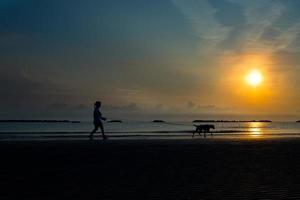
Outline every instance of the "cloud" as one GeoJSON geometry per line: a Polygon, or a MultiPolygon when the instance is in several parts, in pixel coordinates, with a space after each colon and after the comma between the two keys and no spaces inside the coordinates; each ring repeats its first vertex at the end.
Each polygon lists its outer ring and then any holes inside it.
{"type": "Polygon", "coordinates": [[[12,111],[21,110],[25,112],[30,112],[39,111],[47,109],[59,110],[74,109],[80,105],[78,102],[82,101],[82,98],[75,93],[74,91],[53,82],[49,80],[40,79],[31,75],[21,68],[7,68],[9,67],[0,69],[0,109],[7,111],[11,110],[12,111]]]}
{"type": "Polygon", "coordinates": [[[45,80],[44,81],[40,80],[35,80],[30,77],[23,71],[15,69],[8,68],[6,69],[1,69],[0,72],[0,99],[1,105],[22,106],[28,106],[28,105],[32,106],[35,104],[39,104],[50,97],[54,93],[56,93],[60,91],[54,84],[49,81],[45,80]]]}
{"type": "Polygon", "coordinates": [[[187,111],[187,112],[200,113],[225,113],[232,112],[234,109],[230,107],[220,107],[212,104],[210,105],[205,105],[197,104],[192,101],[188,101],[186,105],[187,111]]]}
{"type": "Polygon", "coordinates": [[[134,112],[140,110],[139,106],[137,105],[138,104],[133,102],[125,105],[120,106],[114,105],[104,105],[103,108],[104,109],[109,112],[111,111],[124,112],[134,112]]]}
{"type": "Polygon", "coordinates": [[[71,111],[69,112],[76,111],[80,111],[90,109],[87,105],[83,104],[79,104],[69,105],[66,103],[60,103],[56,102],[58,103],[52,103],[49,105],[48,105],[47,109],[50,111],[71,111]]]}
{"type": "Polygon", "coordinates": [[[263,1],[242,1],[234,1],[241,4],[245,9],[245,14],[247,18],[248,24],[245,26],[243,31],[245,36],[243,42],[242,40],[244,50],[249,51],[263,53],[273,53],[277,51],[285,50],[289,50],[291,51],[295,50],[295,46],[291,44],[297,42],[297,38],[299,34],[300,27],[299,20],[299,12],[298,14],[299,2],[297,1],[276,1],[267,0],[263,1]]]}
{"type": "Polygon", "coordinates": [[[187,19],[188,23],[190,23],[192,27],[194,32],[193,34],[200,39],[198,43],[198,51],[203,52],[201,53],[208,52],[215,52],[215,46],[226,38],[228,33],[228,30],[219,24],[216,20],[214,16],[215,9],[213,7],[207,0],[203,0],[199,1],[195,0],[188,1],[184,0],[173,0],[173,2],[187,19]]]}
{"type": "Polygon", "coordinates": [[[52,103],[54,104],[50,104],[48,107],[48,109],[53,110],[64,110],[68,108],[68,105],[65,103],[52,103]]]}
{"type": "Polygon", "coordinates": [[[231,2],[227,0],[209,0],[209,2],[216,10],[214,15],[216,19],[220,24],[224,26],[229,27],[236,29],[240,28],[246,23],[246,19],[244,14],[244,10],[242,6],[236,3],[231,2]]]}
{"type": "Polygon", "coordinates": [[[197,105],[193,102],[191,101],[190,101],[187,103],[187,108],[192,109],[197,105]]]}
{"type": "Polygon", "coordinates": [[[300,2],[296,1],[273,1],[271,0],[257,1],[223,0],[205,0],[201,1],[193,0],[189,1],[173,0],[174,4],[178,7],[194,27],[195,34],[201,38],[199,42],[199,52],[249,52],[272,53],[281,50],[289,49],[291,51],[296,50],[300,50],[299,43],[300,38],[299,33],[300,27],[298,10],[300,2]]]}
{"type": "Polygon", "coordinates": [[[198,47],[204,51],[215,51],[234,48],[238,44],[243,32],[243,29],[247,22],[243,6],[237,3],[225,0],[205,0],[199,1],[195,0],[189,1],[177,0],[173,0],[174,4],[178,7],[191,23],[194,29],[196,35],[201,39],[198,47]]]}

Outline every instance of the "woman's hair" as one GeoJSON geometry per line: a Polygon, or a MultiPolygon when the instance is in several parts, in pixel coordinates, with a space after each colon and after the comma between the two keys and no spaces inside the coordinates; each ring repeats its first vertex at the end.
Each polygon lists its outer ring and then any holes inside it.
{"type": "Polygon", "coordinates": [[[96,107],[100,107],[101,106],[101,102],[100,101],[96,101],[94,105],[96,107]]]}

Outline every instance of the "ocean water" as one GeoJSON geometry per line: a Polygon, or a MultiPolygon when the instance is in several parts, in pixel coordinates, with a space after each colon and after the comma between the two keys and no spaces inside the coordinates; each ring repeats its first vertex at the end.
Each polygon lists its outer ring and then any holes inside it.
{"type": "MultiPolygon", "coordinates": [[[[39,139],[87,139],[88,135],[93,128],[92,122],[70,123],[0,123],[0,140],[39,139]]],[[[124,138],[191,138],[192,133],[195,128],[192,124],[200,124],[202,123],[182,122],[176,122],[154,123],[150,121],[126,121],[122,123],[104,123],[105,131],[110,138],[116,138],[120,139],[124,138]]],[[[292,122],[274,122],[270,123],[254,122],[249,122],[245,123],[239,122],[222,123],[203,123],[206,124],[214,124],[216,129],[213,130],[213,137],[245,137],[252,138],[275,137],[300,137],[300,123],[292,122]]],[[[97,133],[96,137],[101,134],[97,133]]],[[[200,137],[197,134],[196,137],[200,137]]]]}

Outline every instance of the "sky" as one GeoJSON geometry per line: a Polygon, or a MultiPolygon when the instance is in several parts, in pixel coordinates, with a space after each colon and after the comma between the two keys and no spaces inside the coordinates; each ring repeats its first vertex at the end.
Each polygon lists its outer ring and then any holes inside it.
{"type": "Polygon", "coordinates": [[[99,99],[103,104],[103,113],[109,118],[129,118],[133,119],[179,117],[222,119],[267,119],[293,120],[300,119],[300,17],[300,1],[296,0],[134,0],[127,1],[120,0],[0,0],[0,119],[7,119],[86,119],[90,118],[94,102],[99,99]],[[263,76],[263,82],[258,87],[251,87],[243,78],[253,69],[258,70],[263,76]]]}

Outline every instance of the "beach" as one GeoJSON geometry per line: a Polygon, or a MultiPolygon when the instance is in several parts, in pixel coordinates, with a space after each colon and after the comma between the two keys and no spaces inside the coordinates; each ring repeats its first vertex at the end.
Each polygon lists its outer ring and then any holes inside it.
{"type": "Polygon", "coordinates": [[[96,140],[91,141],[87,140],[31,141],[0,141],[1,166],[0,199],[6,199],[300,199],[300,139],[296,138],[240,139],[229,138],[225,139],[207,138],[199,138],[193,139],[146,139],[110,140],[106,141],[96,140]]]}

